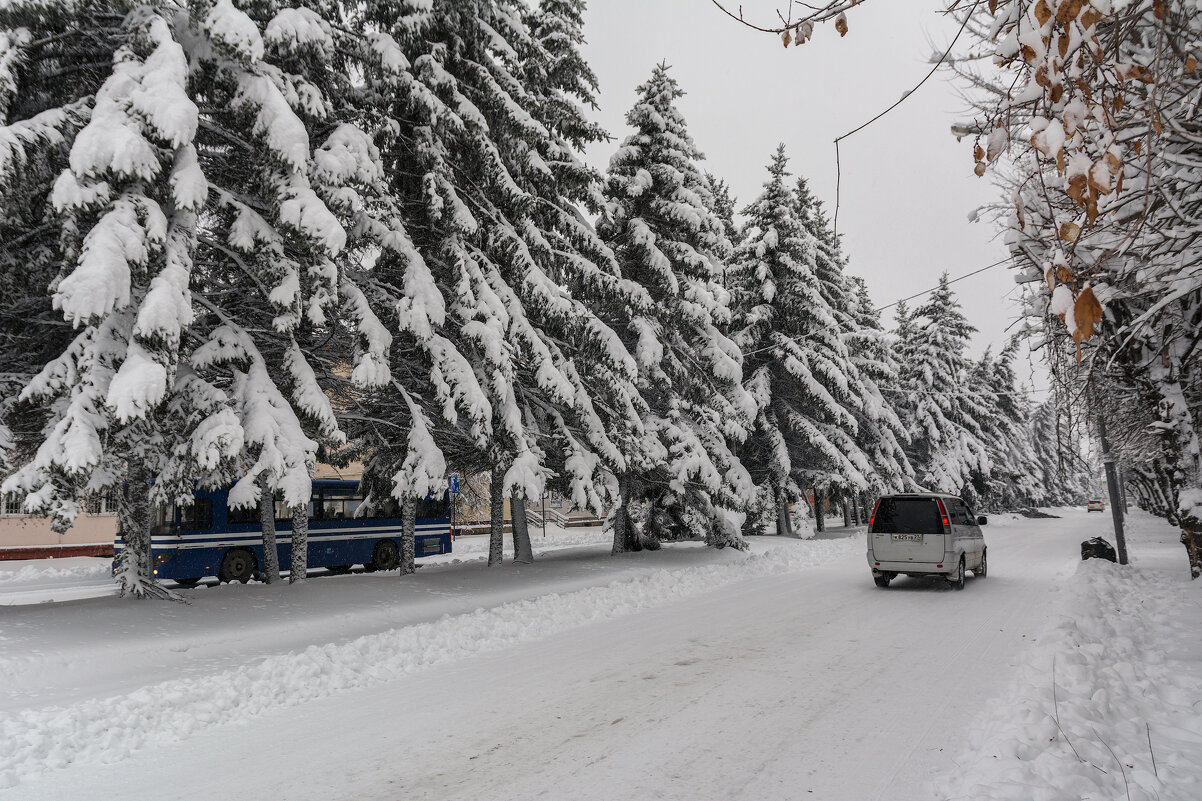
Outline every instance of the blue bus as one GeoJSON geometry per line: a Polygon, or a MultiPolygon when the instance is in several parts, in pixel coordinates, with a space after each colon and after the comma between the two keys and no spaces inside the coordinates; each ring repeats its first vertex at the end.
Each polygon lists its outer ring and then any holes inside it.
{"type": "MultiPolygon", "coordinates": [[[[258,507],[233,509],[228,506],[228,488],[214,491],[197,490],[192,507],[160,506],[153,511],[151,535],[155,577],[191,586],[207,576],[215,576],[222,582],[247,582],[263,568],[263,552],[258,507]]],[[[399,565],[402,522],[399,504],[391,498],[371,508],[364,507],[358,481],[315,479],[309,509],[308,566],[324,568],[333,573],[344,573],[360,563],[370,570],[392,570],[399,565]]],[[[415,557],[452,552],[448,497],[445,492],[440,498],[418,501],[415,531],[415,557]]],[[[291,511],[277,496],[275,509],[279,565],[285,570],[291,561],[291,511]]],[[[119,559],[123,545],[119,534],[114,545],[114,556],[119,559]]]]}

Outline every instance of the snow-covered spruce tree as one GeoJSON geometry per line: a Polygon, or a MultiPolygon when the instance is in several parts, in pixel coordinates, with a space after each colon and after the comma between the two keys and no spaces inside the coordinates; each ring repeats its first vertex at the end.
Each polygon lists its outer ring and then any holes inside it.
{"type": "Polygon", "coordinates": [[[597,228],[617,255],[623,277],[646,290],[647,303],[606,310],[638,363],[641,393],[649,408],[646,448],[619,479],[623,494],[615,518],[614,551],[621,552],[638,541],[627,511],[633,497],[680,509],[690,527],[705,531],[709,543],[741,546],[742,509],[753,488],[749,476],[730,445],[745,440],[756,411],[755,401],[742,386],[742,354],[721,329],[730,323],[729,295],[722,286],[724,263],[730,248],[721,219],[714,212],[709,182],[697,166],[701,157],[674,102],[684,94],[662,64],[638,90],[639,98],[625,119],[634,130],[610,161],[606,185],[607,206],[597,228]]]}
{"type": "Polygon", "coordinates": [[[973,482],[978,497],[987,509],[1012,509],[1027,505],[1036,492],[1035,477],[1038,467],[1029,424],[1030,413],[1027,395],[1017,384],[1013,364],[1017,341],[1012,339],[996,358],[988,349],[971,369],[972,383],[987,414],[979,420],[989,456],[989,472],[975,475],[973,482]]]}
{"type": "Polygon", "coordinates": [[[864,389],[862,408],[854,413],[857,417],[857,443],[871,468],[868,478],[870,492],[876,494],[904,491],[913,488],[914,472],[905,452],[906,429],[898,414],[900,367],[896,353],[875,309],[864,280],[856,275],[852,279],[854,286],[853,329],[846,339],[851,361],[857,370],[864,389]]]}
{"type": "Polygon", "coordinates": [[[736,248],[742,243],[743,233],[735,218],[737,201],[731,194],[729,185],[725,180],[707,171],[706,176],[713,198],[714,211],[722,221],[726,237],[731,242],[732,248],[736,248]]]}
{"type": "Polygon", "coordinates": [[[879,490],[904,474],[906,469],[896,462],[890,435],[880,430],[897,422],[892,409],[868,376],[861,374],[861,360],[869,371],[879,370],[876,359],[880,356],[879,323],[869,309],[861,311],[859,289],[846,271],[846,262],[841,242],[823,211],[823,203],[812,195],[804,178],[799,178],[794,189],[798,217],[815,240],[814,274],[819,292],[838,324],[840,338],[850,357],[838,367],[846,378],[846,393],[849,399],[844,405],[856,421],[855,432],[835,433],[852,469],[836,470],[827,484],[846,500],[860,495],[868,486],[879,490]],[[874,475],[878,467],[872,456],[883,459],[879,467],[884,476],[874,475]],[[861,315],[868,329],[861,330],[861,315]]]}
{"type": "MultiPolygon", "coordinates": [[[[578,505],[599,507],[606,495],[606,477],[625,463],[613,437],[636,427],[634,365],[618,337],[582,301],[623,290],[613,258],[575,207],[595,196],[595,175],[577,158],[574,143],[591,130],[568,101],[581,83],[565,67],[565,43],[574,37],[546,33],[559,55],[546,51],[521,18],[561,33],[572,15],[549,19],[547,9],[525,10],[519,3],[436,3],[409,28],[394,31],[413,67],[414,82],[393,109],[401,132],[388,156],[397,166],[395,186],[413,223],[415,245],[429,264],[449,308],[456,344],[476,375],[490,419],[487,439],[459,436],[449,440],[467,448],[450,455],[455,464],[478,464],[494,476],[494,494],[510,496],[519,534],[524,499],[541,497],[548,476],[556,472],[578,505]],[[599,412],[593,398],[602,399],[609,420],[599,412]]],[[[494,514],[490,562],[499,563],[502,519],[494,514]]],[[[518,550],[529,559],[529,545],[519,536],[518,550]]]]}
{"type": "MultiPolygon", "coordinates": [[[[246,432],[244,462],[230,494],[231,506],[259,506],[264,542],[264,564],[259,566],[268,583],[278,579],[273,495],[278,494],[293,520],[293,581],[304,579],[307,556],[307,510],[311,492],[310,474],[320,449],[337,448],[344,440],[328,394],[337,349],[316,353],[340,332],[341,266],[349,255],[347,234],[364,204],[354,190],[369,139],[354,125],[342,100],[351,83],[346,67],[347,53],[362,53],[353,41],[340,51],[334,30],[316,9],[265,2],[239,9],[226,0],[197,11],[185,32],[193,56],[193,87],[205,118],[199,145],[212,201],[206,226],[199,236],[196,272],[203,284],[202,311],[194,327],[200,342],[193,361],[227,388],[246,432]]],[[[373,319],[356,316],[352,297],[348,322],[352,327],[376,325],[373,319]]],[[[368,370],[385,355],[377,352],[360,356],[369,360],[368,370]]]]}
{"type": "MultiPolygon", "coordinates": [[[[987,449],[982,439],[980,423],[988,414],[973,386],[969,374],[971,365],[966,354],[969,338],[974,329],[961,312],[944,272],[938,287],[916,311],[908,332],[898,331],[898,339],[904,342],[901,391],[909,395],[909,458],[915,470],[917,485],[928,490],[971,494],[973,473],[987,473],[990,466],[987,449]]],[[[899,323],[904,312],[899,304],[899,323]]]]}
{"type": "Polygon", "coordinates": [[[77,23],[69,8],[57,6],[43,8],[47,16],[38,19],[31,8],[15,6],[0,8],[0,342],[0,475],[7,475],[9,464],[20,464],[32,457],[30,453],[4,453],[11,448],[34,447],[40,442],[41,416],[11,413],[22,389],[44,365],[66,349],[73,338],[70,327],[63,327],[61,313],[54,310],[48,289],[61,268],[61,227],[48,222],[55,214],[49,192],[58,175],[66,168],[72,138],[87,121],[87,94],[101,84],[109,63],[81,68],[98,73],[72,84],[52,83],[49,53],[67,63],[92,65],[97,57],[109,59],[116,48],[115,31],[98,24],[94,39],[64,34],[68,27],[77,23]],[[36,48],[31,45],[38,33],[44,41],[36,48]]]}
{"type": "MultiPolygon", "coordinates": [[[[235,26],[250,44],[224,43],[235,52],[213,60],[212,105],[225,128],[216,132],[233,142],[248,143],[241,165],[224,164],[222,206],[233,236],[205,243],[211,268],[224,276],[223,298],[232,299],[242,285],[258,303],[214,315],[214,325],[236,317],[260,322],[243,328],[265,363],[285,368],[254,408],[273,419],[255,429],[265,434],[248,454],[252,459],[242,483],[250,496],[252,475],[281,494],[293,517],[293,580],[303,576],[307,472],[315,455],[328,461],[365,460],[366,509],[395,497],[406,521],[399,557],[403,573],[412,572],[415,501],[442,491],[446,461],[431,436],[431,417],[454,423],[462,412],[471,441],[483,442],[489,411],[470,366],[443,332],[445,309],[439,288],[407,230],[406,211],[391,182],[382,149],[405,134],[389,114],[391,99],[417,93],[407,58],[391,35],[377,29],[362,6],[348,17],[317,3],[311,8],[256,7],[251,23],[261,32],[262,56],[258,58],[252,30],[243,24],[235,26]],[[355,447],[335,454],[345,438],[338,417],[354,424],[355,447]],[[222,117],[215,109],[233,108],[222,117]],[[339,17],[346,25],[327,24],[339,17]]],[[[236,385],[256,360],[240,361],[236,348],[229,362],[236,385]]],[[[392,554],[380,554],[373,564],[392,565],[392,554]]]]}
{"type": "Polygon", "coordinates": [[[741,453],[756,480],[758,501],[749,522],[752,531],[762,529],[764,521],[775,519],[777,534],[793,535],[789,505],[802,501],[805,488],[827,489],[835,476],[845,477],[854,489],[865,489],[867,465],[854,463],[856,422],[847,408],[853,400],[848,387],[851,368],[837,319],[821,295],[814,270],[818,240],[805,229],[788,182],[787,158],[781,145],[768,168],[769,177],[760,196],[745,211],[745,238],[736,253],[730,277],[738,311],[736,340],[745,353],[745,385],[758,404],[755,425],[741,453]]]}
{"type": "Polygon", "coordinates": [[[6,129],[42,126],[40,136],[16,136],[21,151],[7,151],[23,163],[38,163],[27,155],[29,147],[58,144],[52,129],[71,143],[67,164],[52,185],[44,224],[57,234],[61,271],[50,285],[54,306],[78,331],[67,347],[26,384],[15,412],[40,415],[41,429],[25,429],[28,446],[3,490],[22,495],[27,512],[52,515],[56,527],[70,526],[85,495],[117,488],[122,548],[117,578],[123,590],[137,597],[169,595],[154,582],[150,554],[150,504],[191,498],[191,477],[219,475],[242,446],[241,430],[228,412],[223,392],[180,365],[180,347],[192,318],[189,282],[192,247],[206,190],[192,143],[198,124],[198,110],[187,94],[187,59],[168,18],[144,6],[111,8],[111,4],[66,4],[49,12],[44,4],[8,4],[4,25],[25,22],[12,75],[9,110],[31,115],[20,121],[6,119],[6,129]],[[63,62],[63,52],[88,50],[86,61],[63,62]],[[67,63],[68,80],[46,78],[67,63]]]}

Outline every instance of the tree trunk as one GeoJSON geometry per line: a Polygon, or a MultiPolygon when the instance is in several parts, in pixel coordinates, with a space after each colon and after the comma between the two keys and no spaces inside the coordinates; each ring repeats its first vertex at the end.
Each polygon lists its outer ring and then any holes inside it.
{"type": "Polygon", "coordinates": [[[293,508],[292,515],[291,558],[289,583],[296,583],[303,582],[307,578],[308,554],[308,530],[309,520],[308,503],[293,508]]]}
{"type": "Polygon", "coordinates": [[[122,596],[129,595],[135,598],[164,598],[174,600],[182,600],[179,596],[160,585],[154,577],[150,530],[151,520],[151,506],[150,502],[151,480],[150,472],[141,464],[130,464],[125,485],[117,491],[119,527],[123,546],[115,575],[122,596]]]}
{"type": "Polygon", "coordinates": [[[1182,527],[1180,540],[1186,549],[1190,567],[1191,579],[1197,579],[1202,576],[1202,532],[1195,531],[1182,527]]]}
{"type": "Polygon", "coordinates": [[[400,576],[415,574],[415,535],[416,499],[407,495],[401,502],[402,524],[400,563],[400,576]]]}
{"type": "Polygon", "coordinates": [[[629,513],[630,502],[633,486],[633,479],[629,472],[624,472],[619,477],[619,497],[618,506],[614,513],[613,522],[613,543],[611,553],[616,554],[623,553],[630,550],[640,550],[641,548],[633,531],[634,526],[629,513]]]}
{"type": "Polygon", "coordinates": [[[776,497],[777,516],[776,527],[776,532],[778,536],[790,537],[793,536],[790,513],[786,495],[783,488],[779,487],[775,491],[776,497]]]}
{"type": "Polygon", "coordinates": [[[280,576],[279,559],[277,547],[274,511],[274,491],[269,485],[265,474],[260,473],[257,482],[260,490],[259,509],[260,513],[261,535],[264,559],[261,566],[262,579],[268,584],[278,583],[280,576]]]}
{"type": "Polygon", "coordinates": [[[504,508],[503,488],[504,468],[498,464],[492,467],[490,479],[490,532],[488,566],[501,564],[503,560],[504,508]]]}
{"type": "Polygon", "coordinates": [[[854,493],[851,497],[851,512],[853,525],[859,526],[861,522],[860,498],[858,493],[854,493]]]}
{"type": "Polygon", "coordinates": [[[845,496],[842,501],[842,506],[844,521],[844,527],[850,527],[852,524],[852,520],[850,504],[845,496]]]}
{"type": "Polygon", "coordinates": [[[824,499],[825,501],[825,492],[816,488],[814,490],[814,501],[815,529],[817,533],[821,533],[825,531],[825,521],[826,513],[824,499]]]}
{"type": "Polygon", "coordinates": [[[512,534],[514,553],[514,561],[525,564],[531,564],[534,560],[527,519],[524,497],[514,496],[511,500],[511,514],[512,534]]]}

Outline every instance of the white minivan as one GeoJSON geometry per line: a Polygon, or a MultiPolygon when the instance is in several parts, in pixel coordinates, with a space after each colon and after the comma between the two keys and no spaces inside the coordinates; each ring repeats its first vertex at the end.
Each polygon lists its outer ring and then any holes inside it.
{"type": "Polygon", "coordinates": [[[910,576],[942,575],[957,589],[963,589],[966,570],[971,569],[978,579],[987,575],[987,551],[981,528],[988,523],[984,516],[977,517],[963,500],[957,496],[933,493],[907,493],[882,496],[877,502],[869,521],[867,553],[868,563],[877,586],[888,587],[891,580],[901,573],[910,576]]]}

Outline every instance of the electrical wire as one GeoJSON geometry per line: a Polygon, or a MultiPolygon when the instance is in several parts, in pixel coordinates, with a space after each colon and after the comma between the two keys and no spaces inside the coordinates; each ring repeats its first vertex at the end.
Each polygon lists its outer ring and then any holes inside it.
{"type": "MultiPolygon", "coordinates": [[[[1005,258],[981,268],[949,280],[948,285],[952,284],[993,268],[1007,263],[1011,261],[1010,257],[1005,258]]],[[[939,288],[939,286],[935,286],[912,295],[892,302],[875,310],[877,314],[900,303],[928,294],[939,288]]]]}

